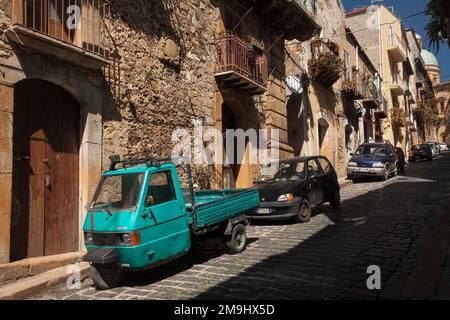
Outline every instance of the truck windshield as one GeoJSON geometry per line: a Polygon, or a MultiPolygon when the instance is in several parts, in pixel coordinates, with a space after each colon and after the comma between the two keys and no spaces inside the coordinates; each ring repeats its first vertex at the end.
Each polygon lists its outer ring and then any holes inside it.
{"type": "Polygon", "coordinates": [[[285,180],[301,180],[305,179],[305,164],[303,160],[299,162],[294,162],[278,163],[278,170],[274,170],[273,164],[264,168],[261,175],[258,180],[260,183],[272,181],[285,180]]]}
{"type": "Polygon", "coordinates": [[[91,205],[91,209],[110,210],[114,210],[131,209],[136,207],[143,181],[143,173],[138,174],[129,174],[105,176],[101,179],[100,183],[91,205]]]}

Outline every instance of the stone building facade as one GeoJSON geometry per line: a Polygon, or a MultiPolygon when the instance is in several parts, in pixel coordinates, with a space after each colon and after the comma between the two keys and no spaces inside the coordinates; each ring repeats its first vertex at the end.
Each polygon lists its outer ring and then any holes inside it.
{"type": "Polygon", "coordinates": [[[422,60],[423,47],[420,39],[416,39],[417,36],[413,30],[405,30],[400,20],[394,15],[392,11],[382,5],[374,5],[367,8],[356,9],[346,14],[346,20],[350,28],[363,31],[354,34],[379,72],[382,78],[382,107],[378,113],[376,124],[376,138],[381,141],[388,140],[397,147],[402,148],[405,152],[412,144],[423,142],[426,138],[433,125],[428,119],[423,107],[426,105],[433,109],[434,95],[431,80],[431,76],[422,60]]]}
{"type": "Polygon", "coordinates": [[[435,86],[436,99],[439,115],[437,127],[437,133],[438,141],[450,145],[450,80],[445,83],[441,83],[440,85],[435,86]]]}
{"type": "Polygon", "coordinates": [[[289,139],[294,147],[294,156],[300,156],[314,154],[320,154],[325,156],[332,162],[338,173],[339,177],[345,177],[346,155],[344,137],[345,125],[342,98],[339,80],[343,70],[328,70],[320,71],[321,66],[321,59],[325,58],[335,63],[342,63],[342,52],[339,48],[343,35],[345,35],[344,8],[340,0],[316,2],[316,21],[322,27],[311,41],[301,43],[294,41],[286,43],[287,61],[287,74],[300,76],[307,73],[308,85],[300,94],[295,94],[289,91],[289,100],[287,106],[289,115],[288,120],[289,139]],[[315,73],[312,69],[316,67],[319,71],[315,73]],[[314,58],[318,62],[313,66],[314,58]]]}

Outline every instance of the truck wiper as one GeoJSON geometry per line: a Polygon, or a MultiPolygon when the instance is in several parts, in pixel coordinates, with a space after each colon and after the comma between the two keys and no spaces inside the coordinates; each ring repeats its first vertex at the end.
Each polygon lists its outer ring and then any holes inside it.
{"type": "Polygon", "coordinates": [[[110,216],[112,216],[112,212],[109,210],[111,209],[105,208],[102,209],[110,216]]]}

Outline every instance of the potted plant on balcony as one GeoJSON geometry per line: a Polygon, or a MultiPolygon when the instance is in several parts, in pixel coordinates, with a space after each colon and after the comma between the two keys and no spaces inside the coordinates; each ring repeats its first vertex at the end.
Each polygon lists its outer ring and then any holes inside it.
{"type": "Polygon", "coordinates": [[[308,61],[308,65],[311,76],[314,80],[318,81],[327,86],[332,86],[341,76],[344,70],[344,60],[337,56],[333,53],[329,52],[323,52],[314,56],[308,61]]]}
{"type": "Polygon", "coordinates": [[[248,35],[247,38],[247,45],[248,49],[254,51],[256,54],[261,55],[265,52],[265,46],[264,41],[257,38],[251,35],[248,35]]]}

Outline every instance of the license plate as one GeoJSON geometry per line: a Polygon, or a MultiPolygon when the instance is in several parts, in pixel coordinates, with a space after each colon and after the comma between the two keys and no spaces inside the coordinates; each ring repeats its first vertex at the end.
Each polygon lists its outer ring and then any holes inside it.
{"type": "Polygon", "coordinates": [[[359,168],[359,171],[362,172],[367,172],[370,170],[367,168],[359,168]]]}
{"type": "Polygon", "coordinates": [[[256,213],[259,214],[268,214],[272,213],[272,209],[270,208],[258,208],[257,210],[256,208],[256,213]]]}

